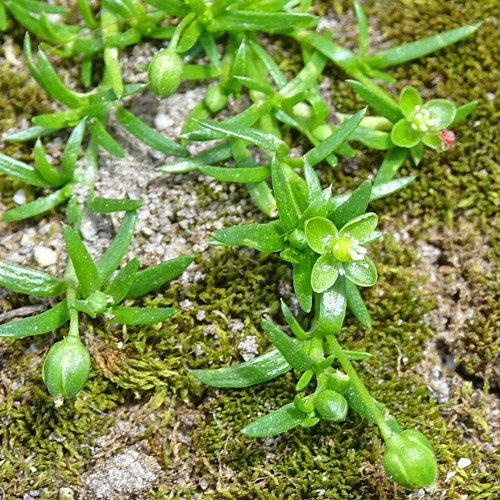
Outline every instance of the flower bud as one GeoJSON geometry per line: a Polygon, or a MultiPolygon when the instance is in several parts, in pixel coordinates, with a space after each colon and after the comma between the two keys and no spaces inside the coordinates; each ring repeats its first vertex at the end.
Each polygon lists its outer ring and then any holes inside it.
{"type": "Polygon", "coordinates": [[[183,70],[183,65],[181,57],[174,51],[167,48],[161,50],[155,54],[150,64],[148,71],[148,80],[151,91],[155,94],[163,98],[170,96],[177,88],[181,82],[183,70]]]}
{"type": "Polygon", "coordinates": [[[388,475],[399,484],[411,489],[422,486],[429,486],[434,483],[437,473],[437,464],[435,456],[431,446],[426,437],[420,432],[416,430],[406,430],[398,434],[391,435],[386,441],[386,449],[383,459],[383,464],[388,475]]]}
{"type": "Polygon", "coordinates": [[[308,247],[307,242],[304,231],[296,228],[289,234],[288,239],[289,242],[292,247],[299,249],[304,249],[308,247]]]}
{"type": "Polygon", "coordinates": [[[347,416],[348,406],[346,399],[340,394],[334,391],[328,389],[319,393],[316,397],[314,403],[316,409],[323,419],[333,422],[339,422],[345,420],[346,416],[347,416]]]}
{"type": "Polygon", "coordinates": [[[226,105],[228,98],[219,85],[213,85],[208,88],[206,92],[205,98],[205,102],[210,111],[213,113],[220,111],[226,105]]]}
{"type": "Polygon", "coordinates": [[[42,368],[42,378],[51,396],[56,397],[71,397],[77,394],[86,382],[88,378],[90,367],[90,357],[87,349],[78,338],[71,337],[67,337],[52,346],[47,355],[42,368]]]}

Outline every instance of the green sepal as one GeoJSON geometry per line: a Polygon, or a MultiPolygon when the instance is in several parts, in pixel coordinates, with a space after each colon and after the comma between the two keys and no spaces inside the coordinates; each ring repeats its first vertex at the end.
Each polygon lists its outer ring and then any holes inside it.
{"type": "Polygon", "coordinates": [[[421,106],[423,103],[419,93],[415,88],[411,86],[407,86],[402,90],[399,98],[399,102],[400,108],[403,114],[406,119],[411,120],[411,116],[413,112],[417,106],[421,106]]]}
{"type": "Polygon", "coordinates": [[[314,292],[319,293],[323,293],[333,285],[339,276],[339,265],[337,260],[329,253],[320,256],[316,261],[311,272],[311,286],[314,292]]]}
{"type": "Polygon", "coordinates": [[[65,323],[69,318],[69,313],[65,299],[63,301],[45,312],[29,317],[6,323],[0,325],[0,338],[19,338],[47,333],[57,329],[65,323]]]}
{"type": "Polygon", "coordinates": [[[174,278],[178,276],[193,262],[193,256],[183,256],[165,261],[141,271],[137,272],[134,280],[126,296],[129,299],[141,296],[164,284],[174,278]]]}
{"type": "Polygon", "coordinates": [[[403,118],[396,123],[393,128],[391,132],[391,139],[393,143],[397,146],[404,148],[411,148],[417,145],[420,141],[420,135],[411,127],[411,123],[407,119],[403,118]]]}
{"type": "Polygon", "coordinates": [[[170,318],[176,313],[176,309],[171,307],[167,308],[146,308],[119,306],[114,306],[109,308],[108,312],[113,315],[112,321],[120,324],[133,325],[148,325],[158,323],[170,318]]]}
{"type": "Polygon", "coordinates": [[[0,262],[0,286],[8,288],[17,292],[37,296],[56,296],[62,293],[66,286],[65,281],[52,276],[46,273],[23,267],[5,262],[0,262]]]}
{"type": "Polygon", "coordinates": [[[346,295],[347,305],[351,311],[360,322],[366,327],[371,328],[372,324],[370,315],[361,295],[357,287],[353,282],[348,279],[345,279],[345,289],[346,295]]]}
{"type": "MultiPolygon", "coordinates": [[[[205,384],[214,387],[221,387],[242,388],[247,387],[273,379],[287,372],[292,368],[283,356],[276,348],[262,355],[237,365],[215,369],[197,370],[190,370],[194,377],[205,384]]],[[[293,342],[300,344],[292,339],[293,342]]]]}
{"type": "Polygon", "coordinates": [[[232,246],[249,246],[263,252],[276,252],[281,251],[284,247],[284,236],[285,230],[279,220],[264,224],[250,224],[239,226],[235,226],[213,232],[211,244],[215,245],[232,246]]]}
{"type": "Polygon", "coordinates": [[[295,369],[300,371],[304,371],[314,364],[314,360],[312,359],[304,352],[303,348],[299,345],[279,328],[271,322],[263,319],[262,325],[273,343],[290,365],[295,369]]]}
{"type": "Polygon", "coordinates": [[[290,403],[270,413],[249,424],[243,428],[241,432],[245,435],[251,437],[265,437],[282,433],[287,431],[295,427],[308,418],[307,414],[297,409],[294,403],[290,403]]]}
{"type": "Polygon", "coordinates": [[[448,127],[449,125],[453,123],[456,113],[456,108],[454,104],[450,101],[445,99],[435,99],[426,103],[423,107],[423,109],[429,111],[434,119],[437,120],[433,126],[433,128],[440,129],[448,127]]]}
{"type": "Polygon", "coordinates": [[[330,220],[323,217],[313,217],[306,221],[304,229],[307,242],[310,248],[315,252],[319,254],[327,254],[331,249],[332,241],[337,237],[338,231],[335,225],[330,220]]]}
{"type": "Polygon", "coordinates": [[[377,280],[377,270],[373,262],[368,257],[364,257],[362,260],[350,261],[343,263],[343,268],[347,279],[360,286],[371,286],[375,284],[377,280]]]}
{"type": "Polygon", "coordinates": [[[89,296],[93,292],[99,289],[100,283],[98,272],[96,266],[91,257],[87,249],[83,243],[79,232],[70,226],[63,224],[63,234],[68,252],[70,258],[73,264],[78,281],[85,298],[89,296]]]}
{"type": "Polygon", "coordinates": [[[356,217],[343,226],[339,232],[339,237],[344,236],[348,236],[359,241],[363,241],[370,236],[370,235],[375,229],[378,223],[378,218],[376,214],[371,212],[368,212],[356,217]]]}

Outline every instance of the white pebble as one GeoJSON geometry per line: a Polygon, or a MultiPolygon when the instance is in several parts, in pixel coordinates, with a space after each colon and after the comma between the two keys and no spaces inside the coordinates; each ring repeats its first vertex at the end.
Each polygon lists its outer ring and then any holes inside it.
{"type": "Polygon", "coordinates": [[[458,468],[463,469],[467,467],[472,463],[470,459],[466,458],[460,458],[457,464],[458,468]]]}
{"type": "Polygon", "coordinates": [[[158,113],[155,117],[154,121],[155,125],[155,127],[159,130],[164,130],[169,128],[173,126],[173,122],[172,118],[168,115],[164,113],[158,113]]]}
{"type": "Polygon", "coordinates": [[[58,258],[57,253],[50,249],[46,247],[37,245],[34,249],[34,258],[38,265],[42,267],[47,267],[52,265],[56,263],[58,258]]]}
{"type": "Polygon", "coordinates": [[[22,205],[26,203],[26,194],[23,189],[20,189],[16,191],[16,192],[13,196],[13,201],[18,205],[22,205]]]}

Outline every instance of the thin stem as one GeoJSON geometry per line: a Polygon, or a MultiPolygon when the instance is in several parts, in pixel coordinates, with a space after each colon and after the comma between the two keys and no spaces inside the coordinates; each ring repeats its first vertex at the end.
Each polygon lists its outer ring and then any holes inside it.
{"type": "Polygon", "coordinates": [[[372,415],[382,434],[386,438],[394,434],[394,433],[388,425],[386,421],[385,416],[380,410],[357,374],[349,359],[345,355],[337,339],[334,335],[328,335],[327,338],[328,343],[332,346],[335,356],[336,356],[345,372],[349,377],[351,382],[362,401],[372,415]]]}

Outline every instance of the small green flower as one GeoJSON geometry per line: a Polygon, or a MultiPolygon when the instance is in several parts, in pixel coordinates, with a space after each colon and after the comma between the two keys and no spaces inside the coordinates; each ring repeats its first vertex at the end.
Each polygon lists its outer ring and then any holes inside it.
{"type": "Polygon", "coordinates": [[[371,286],[377,281],[377,272],[374,263],[366,256],[367,250],[362,246],[362,242],[373,232],[378,222],[377,214],[371,213],[366,213],[353,219],[344,225],[339,231],[331,221],[323,217],[314,217],[308,220],[305,225],[305,237],[310,248],[315,252],[321,255],[314,264],[311,275],[311,287],[317,293],[322,293],[332,286],[336,281],[339,275],[345,275],[347,279],[360,286],[371,286]]]}
{"type": "Polygon", "coordinates": [[[443,146],[442,131],[452,124],[456,114],[456,107],[451,101],[443,99],[435,99],[423,104],[422,100],[418,92],[414,87],[408,86],[403,89],[400,95],[399,104],[404,117],[395,124],[391,133],[391,140],[397,146],[407,148],[411,148],[422,142],[426,145],[435,149],[447,149],[447,147],[443,146]]]}
{"type": "Polygon", "coordinates": [[[315,408],[322,418],[331,422],[339,422],[345,420],[348,410],[348,404],[345,398],[337,392],[328,389],[319,393],[316,397],[314,401],[315,408]]]}
{"type": "Polygon", "coordinates": [[[400,433],[395,434],[386,439],[386,449],[383,459],[384,466],[388,475],[399,484],[411,489],[422,486],[429,486],[434,483],[437,473],[437,464],[435,456],[431,446],[426,437],[420,432],[416,430],[406,430],[400,433]]]}

